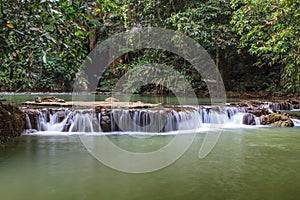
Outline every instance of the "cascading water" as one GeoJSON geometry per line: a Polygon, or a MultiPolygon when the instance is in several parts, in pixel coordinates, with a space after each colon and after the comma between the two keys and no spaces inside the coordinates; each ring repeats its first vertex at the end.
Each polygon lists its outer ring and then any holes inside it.
{"type": "Polygon", "coordinates": [[[263,103],[259,106],[262,108],[265,108],[269,110],[272,114],[273,111],[288,110],[295,110],[300,109],[300,105],[299,102],[277,102],[279,103],[273,102],[265,102],[267,103],[263,103]]]}
{"type": "Polygon", "coordinates": [[[246,115],[246,110],[242,108],[214,108],[209,107],[205,108],[199,108],[198,111],[200,115],[201,121],[202,123],[221,124],[227,123],[238,124],[243,124],[243,117],[245,113],[246,115]]]}
{"type": "Polygon", "coordinates": [[[290,119],[293,121],[294,125],[295,126],[299,127],[300,125],[300,120],[298,119],[290,119]]]}
{"type": "Polygon", "coordinates": [[[261,125],[260,118],[258,117],[253,118],[255,119],[255,124],[257,125],[261,125]]]}
{"type": "MultiPolygon", "coordinates": [[[[146,109],[115,109],[108,112],[96,112],[93,110],[78,110],[72,111],[67,109],[65,110],[50,110],[44,109],[35,111],[36,118],[30,118],[26,112],[26,118],[28,130],[35,127],[38,131],[81,132],[109,132],[113,131],[136,132],[168,132],[182,130],[196,129],[201,128],[203,124],[243,124],[245,114],[247,114],[247,110],[243,108],[225,107],[202,107],[198,108],[192,107],[185,107],[181,108],[146,109]]],[[[259,119],[256,119],[255,125],[259,124],[259,119]]]]}
{"type": "Polygon", "coordinates": [[[99,112],[97,117],[97,114],[92,110],[84,110],[80,111],[76,111],[70,115],[69,120],[71,124],[69,130],[69,132],[102,132],[102,131],[99,120],[100,118],[100,114],[99,112]]]}
{"type": "Polygon", "coordinates": [[[70,110],[64,110],[52,111],[51,109],[50,113],[48,110],[44,109],[39,114],[37,118],[37,130],[40,131],[60,131],[58,132],[64,131],[67,127],[69,123],[70,115],[71,117],[72,113],[70,110]]]}
{"type": "Polygon", "coordinates": [[[179,130],[195,129],[200,127],[200,120],[199,115],[196,110],[189,112],[180,111],[172,110],[113,110],[111,113],[111,120],[112,118],[111,129],[113,131],[122,131],[145,132],[167,132],[179,130]]]}
{"type": "Polygon", "coordinates": [[[26,129],[31,130],[32,130],[32,126],[28,113],[25,113],[26,119],[26,129]]]}

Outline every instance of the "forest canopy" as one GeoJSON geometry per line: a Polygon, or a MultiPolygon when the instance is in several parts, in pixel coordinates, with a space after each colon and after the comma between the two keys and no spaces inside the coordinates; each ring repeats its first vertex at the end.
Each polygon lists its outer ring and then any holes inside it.
{"type": "MultiPolygon", "coordinates": [[[[204,47],[212,57],[220,71],[227,90],[239,92],[262,92],[271,95],[299,95],[300,85],[300,22],[299,0],[273,0],[269,1],[249,0],[158,0],[97,0],[93,1],[81,0],[0,0],[0,52],[0,86],[2,91],[71,91],[74,79],[88,53],[92,51],[95,46],[114,34],[142,27],[156,27],[172,29],[192,38],[204,47]]],[[[121,76],[134,67],[142,64],[157,63],[167,64],[178,70],[192,85],[199,92],[206,90],[206,86],[201,77],[195,75],[193,67],[182,58],[169,52],[152,49],[146,49],[132,52],[116,60],[107,70],[99,82],[99,91],[110,91],[121,76]]],[[[161,81],[150,88],[157,91],[161,81]]],[[[141,88],[134,92],[143,93],[147,88],[141,88]]]]}

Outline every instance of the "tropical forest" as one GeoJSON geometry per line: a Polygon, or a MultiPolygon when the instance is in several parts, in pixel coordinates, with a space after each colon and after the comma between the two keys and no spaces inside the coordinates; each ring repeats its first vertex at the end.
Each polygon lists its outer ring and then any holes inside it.
{"type": "Polygon", "coordinates": [[[300,0],[0,0],[0,199],[7,200],[155,200],[298,200],[300,196],[300,7],[300,0]]]}
{"type": "MultiPolygon", "coordinates": [[[[226,90],[234,95],[253,96],[299,96],[300,80],[300,48],[299,1],[295,0],[290,1],[222,0],[205,1],[193,0],[180,1],[174,0],[145,1],[139,0],[98,0],[92,1],[76,0],[9,1],[1,0],[1,57],[1,68],[0,85],[2,91],[56,91],[61,92],[72,91],[72,84],[82,65],[83,61],[94,48],[103,41],[115,34],[143,27],[158,27],[177,31],[197,41],[209,54],[220,71],[226,90]]],[[[111,91],[119,78],[136,65],[148,63],[166,63],[176,69],[188,80],[199,95],[205,95],[206,83],[198,76],[194,76],[193,66],[177,55],[162,50],[152,49],[143,50],[130,52],[115,60],[104,73],[98,84],[98,91],[111,91]]],[[[140,88],[137,93],[149,92],[168,93],[167,89],[160,90],[159,84],[166,80],[160,80],[148,88],[140,88]]]]}

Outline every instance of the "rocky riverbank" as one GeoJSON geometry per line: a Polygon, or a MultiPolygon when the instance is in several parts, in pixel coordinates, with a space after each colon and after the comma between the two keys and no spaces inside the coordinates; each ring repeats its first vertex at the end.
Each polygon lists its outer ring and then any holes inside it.
{"type": "MultiPolygon", "coordinates": [[[[167,127],[163,127],[162,131],[169,131],[176,130],[178,123],[184,119],[189,119],[193,118],[195,122],[200,120],[203,123],[223,123],[218,121],[221,117],[225,123],[238,123],[248,125],[264,125],[276,127],[293,127],[295,122],[299,127],[300,113],[300,105],[299,101],[264,102],[260,101],[248,101],[229,103],[221,107],[207,106],[184,106],[186,107],[167,106],[160,104],[147,104],[140,102],[118,102],[118,100],[110,98],[103,102],[94,102],[94,109],[87,109],[88,102],[83,103],[79,101],[79,110],[73,110],[73,107],[68,108],[62,107],[56,108],[50,106],[57,106],[57,102],[47,102],[47,108],[41,108],[30,105],[20,108],[14,105],[6,104],[0,105],[0,145],[6,142],[11,138],[20,136],[24,129],[44,131],[53,128],[57,126],[61,126],[60,131],[69,131],[76,130],[74,124],[79,123],[92,124],[95,120],[99,122],[99,127],[90,127],[94,130],[100,129],[104,132],[119,131],[118,123],[128,126],[128,131],[133,130],[141,130],[135,125],[143,126],[149,122],[149,116],[157,120],[156,124],[160,124],[160,121],[167,120],[167,127]],[[127,125],[130,118],[135,119],[135,124],[127,125]],[[193,113],[198,113],[195,119],[193,113]]],[[[63,104],[68,104],[68,102],[60,102],[63,104]]],[[[74,106],[74,101],[69,105],[74,106]]],[[[41,103],[35,102],[39,105],[41,103]]]]}
{"type": "Polygon", "coordinates": [[[23,130],[24,130],[26,120],[25,119],[25,114],[16,106],[8,104],[1,104],[0,107],[0,145],[6,143],[9,139],[20,136],[21,135],[23,130]]]}
{"type": "Polygon", "coordinates": [[[249,101],[244,101],[236,103],[228,103],[229,106],[236,106],[245,108],[249,114],[244,115],[243,123],[249,125],[254,125],[254,117],[259,117],[260,123],[262,125],[266,125],[274,127],[293,127],[294,125],[292,119],[300,119],[300,112],[298,111],[296,112],[291,110],[300,110],[300,102],[295,100],[291,100],[271,102],[266,102],[255,100],[251,100],[249,101]]]}

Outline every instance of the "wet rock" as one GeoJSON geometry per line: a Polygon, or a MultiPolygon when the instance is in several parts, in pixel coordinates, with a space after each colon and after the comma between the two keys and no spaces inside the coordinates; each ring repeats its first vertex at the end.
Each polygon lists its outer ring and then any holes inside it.
{"type": "Polygon", "coordinates": [[[271,113],[273,114],[265,115],[260,116],[261,124],[263,125],[267,125],[277,127],[293,127],[294,125],[290,118],[287,116],[283,114],[271,113]]]}
{"type": "Polygon", "coordinates": [[[108,97],[110,98],[106,98],[105,101],[106,102],[119,102],[119,99],[112,97],[108,97]]]}
{"type": "Polygon", "coordinates": [[[96,113],[100,114],[101,115],[97,115],[99,121],[99,116],[100,118],[100,126],[103,132],[108,132],[112,131],[111,128],[111,120],[110,116],[111,110],[109,109],[107,109],[99,107],[96,109],[96,113]]]}
{"type": "Polygon", "coordinates": [[[42,97],[37,96],[36,98],[35,96],[35,101],[36,103],[51,102],[65,103],[65,100],[57,98],[52,96],[46,97],[40,98],[42,97]]]}
{"type": "Polygon", "coordinates": [[[36,96],[34,100],[35,100],[36,103],[42,103],[42,98],[38,96],[36,96]]]}
{"type": "Polygon", "coordinates": [[[267,115],[272,114],[267,110],[269,109],[264,108],[260,109],[262,108],[259,108],[255,109],[248,109],[248,112],[254,114],[254,115],[259,117],[263,115],[267,115]]]}
{"type": "Polygon", "coordinates": [[[58,117],[58,122],[61,122],[65,119],[66,115],[66,111],[64,110],[58,110],[57,112],[56,110],[57,119],[58,117]]]}
{"type": "Polygon", "coordinates": [[[281,119],[282,121],[286,121],[289,120],[289,117],[285,115],[281,115],[281,119]]]}
{"type": "MultiPolygon", "coordinates": [[[[235,104],[241,107],[245,107],[253,109],[251,108],[259,108],[263,103],[263,102],[256,100],[246,100],[248,101],[243,101],[236,103],[235,104]]],[[[231,102],[230,104],[232,104],[231,102]]]]}
{"type": "Polygon", "coordinates": [[[300,102],[295,100],[289,101],[291,100],[287,100],[287,101],[270,102],[267,104],[269,104],[269,108],[274,111],[282,110],[286,110],[299,109],[300,102]]]}
{"type": "Polygon", "coordinates": [[[111,130],[111,123],[110,116],[106,115],[101,115],[101,118],[100,125],[103,132],[110,132],[111,130]]]}
{"type": "Polygon", "coordinates": [[[260,121],[262,125],[267,125],[268,123],[268,116],[267,115],[264,115],[260,116],[260,121]]]}
{"type": "Polygon", "coordinates": [[[285,120],[287,121],[282,121],[281,126],[282,127],[293,127],[294,125],[292,121],[290,120],[285,120]]]}
{"type": "Polygon", "coordinates": [[[253,114],[249,113],[248,113],[244,115],[243,118],[243,124],[248,125],[256,125],[255,118],[255,116],[253,114]]]}
{"type": "Polygon", "coordinates": [[[38,127],[38,121],[40,120],[38,120],[40,113],[40,111],[35,109],[28,109],[24,110],[25,115],[27,115],[27,119],[25,128],[28,129],[29,129],[29,124],[30,124],[32,129],[36,129],[37,131],[38,127]]]}
{"type": "Polygon", "coordinates": [[[300,112],[286,112],[288,113],[284,113],[287,114],[290,118],[299,119],[300,121],[300,112]]]}

